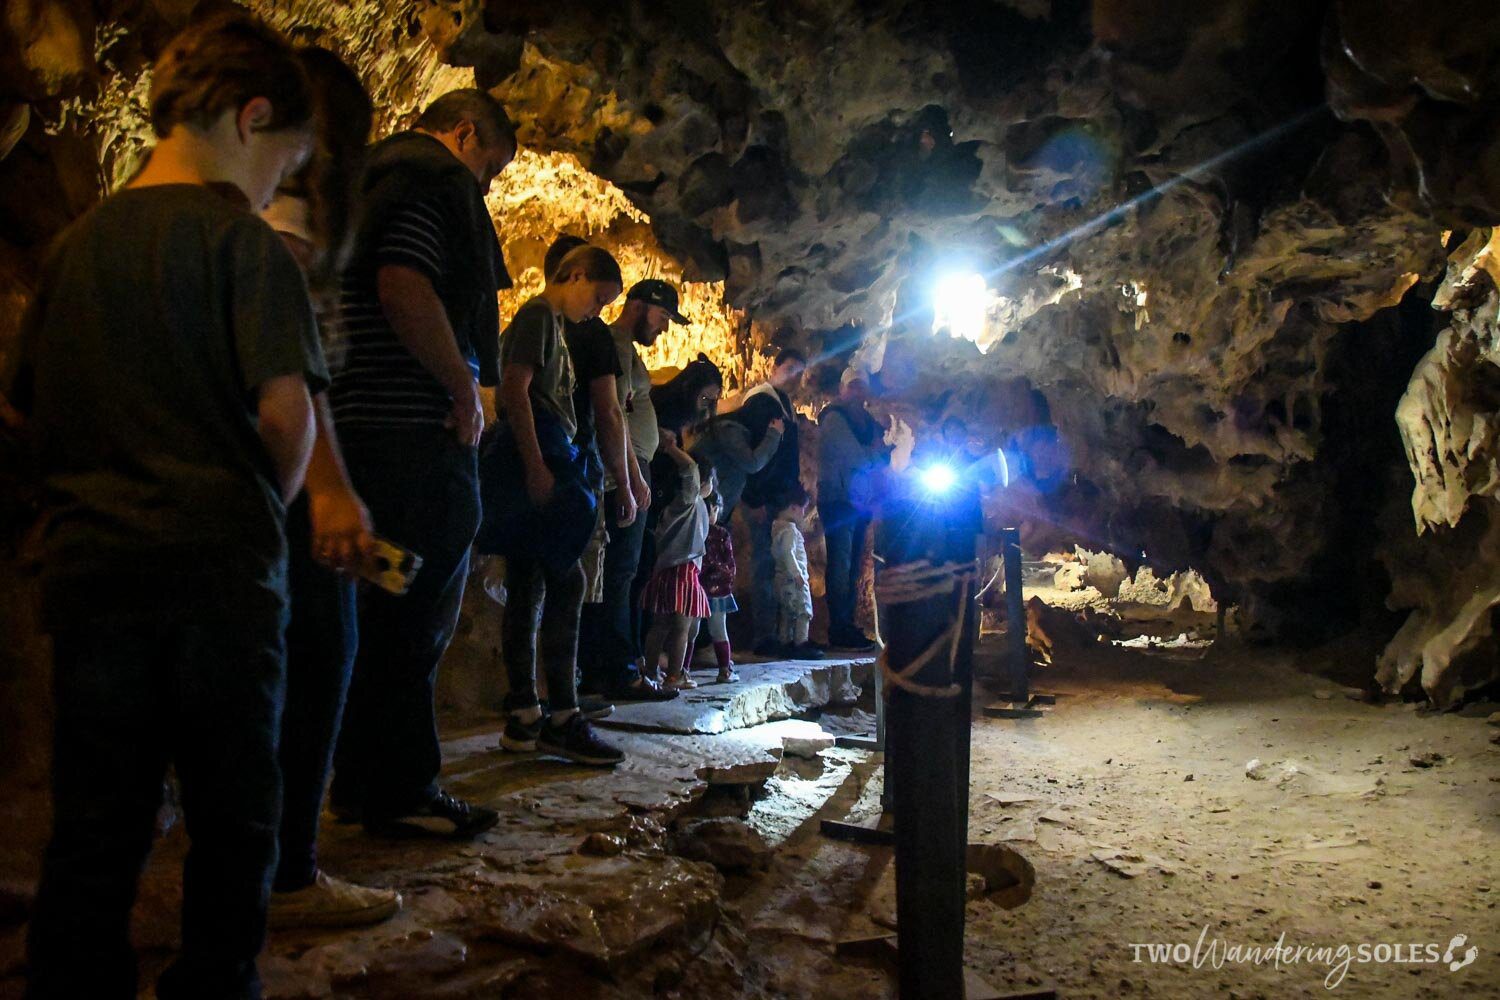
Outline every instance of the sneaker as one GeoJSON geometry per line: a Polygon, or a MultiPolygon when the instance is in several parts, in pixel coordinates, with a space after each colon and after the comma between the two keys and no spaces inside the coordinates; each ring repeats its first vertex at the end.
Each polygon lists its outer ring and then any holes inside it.
{"type": "Polygon", "coordinates": [[[561,757],[577,763],[594,766],[611,766],[620,762],[624,756],[621,751],[597,738],[590,723],[579,714],[574,712],[561,726],[548,725],[544,727],[537,741],[538,752],[561,757]]]}
{"type": "Polygon", "coordinates": [[[679,671],[668,677],[664,686],[671,689],[680,690],[694,689],[698,686],[696,682],[687,671],[679,671]]]}
{"type": "Polygon", "coordinates": [[[807,642],[793,646],[788,646],[783,653],[788,659],[797,660],[820,660],[826,657],[825,651],[819,646],[811,642],[807,642]]]}
{"type": "Polygon", "coordinates": [[[578,699],[578,713],[590,721],[597,721],[608,717],[613,714],[615,707],[608,699],[593,697],[580,697],[578,699]]]}
{"type": "Polygon", "coordinates": [[[378,835],[405,838],[412,837],[430,837],[452,839],[470,839],[498,824],[499,814],[495,809],[470,804],[440,790],[428,803],[406,814],[382,819],[365,819],[365,830],[378,835]]]}
{"type": "Polygon", "coordinates": [[[632,702],[641,701],[663,701],[675,699],[680,693],[676,690],[664,687],[648,678],[638,677],[632,681],[617,688],[610,694],[614,701],[632,702]]]}
{"type": "MultiPolygon", "coordinates": [[[[579,690],[576,709],[589,721],[597,721],[608,717],[613,714],[615,707],[611,701],[605,698],[585,694],[579,690]]],[[[544,700],[539,703],[540,707],[544,714],[551,712],[549,702],[544,700]]]]}
{"type": "Polygon", "coordinates": [[[500,739],[500,748],[513,752],[535,752],[537,738],[547,718],[547,714],[541,713],[532,723],[524,723],[515,713],[509,716],[500,739]]]}
{"type": "Polygon", "coordinates": [[[722,684],[734,683],[740,681],[740,676],[731,668],[727,669],[721,669],[718,674],[715,683],[722,684]]]}
{"type": "Polygon", "coordinates": [[[318,871],[312,884],[294,891],[272,893],[268,915],[268,925],[274,929],[317,928],[348,928],[372,925],[389,919],[401,909],[402,897],[397,891],[354,884],[318,871]]]}

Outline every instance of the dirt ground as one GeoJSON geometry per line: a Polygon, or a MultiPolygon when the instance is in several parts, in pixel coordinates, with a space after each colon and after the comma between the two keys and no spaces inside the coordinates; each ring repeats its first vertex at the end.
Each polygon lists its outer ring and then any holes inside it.
{"type": "MultiPolygon", "coordinates": [[[[1054,628],[1052,663],[1034,685],[1059,697],[1042,719],[987,719],[981,692],[974,721],[970,842],[1014,849],[1035,871],[1031,892],[974,893],[968,908],[968,965],[1001,994],[1051,988],[1062,998],[1163,997],[1500,998],[1500,727],[1487,722],[1493,703],[1445,715],[1357,700],[1359,693],[1310,672],[1349,677],[1354,645],[1294,655],[1208,641],[1213,616],[1118,607],[1114,641],[1054,628]]],[[[839,943],[891,931],[895,915],[891,850],[824,838],[819,820],[878,814],[880,758],[858,750],[820,749],[828,734],[862,729],[871,719],[860,707],[831,705],[801,721],[775,722],[716,736],[618,732],[632,758],[612,775],[504,753],[494,746],[498,720],[471,720],[447,730],[447,780],[461,793],[499,806],[503,825],[472,845],[389,845],[331,824],[323,857],[331,871],[403,890],[407,910],[381,928],[335,934],[272,934],[263,964],[269,998],[534,997],[566,993],[576,998],[894,998],[894,962],[882,946],[853,951],[839,943]],[[727,837],[705,855],[687,830],[716,816],[728,819],[727,837]]],[[[172,953],[181,834],[175,829],[151,863],[136,921],[148,976],[172,953]]],[[[0,997],[19,996],[21,925],[0,932],[0,997]]],[[[994,669],[1003,643],[991,636],[980,647],[980,667],[994,669]]]]}
{"type": "MultiPolygon", "coordinates": [[[[1029,900],[1011,909],[983,895],[968,904],[968,965],[1002,995],[1054,987],[1061,998],[1166,997],[1500,997],[1500,728],[1485,721],[1500,705],[1475,704],[1456,714],[1427,713],[1414,705],[1364,703],[1359,692],[1313,674],[1358,675],[1338,657],[1367,654],[1353,645],[1294,654],[1210,642],[1214,616],[1117,606],[1119,636],[1111,643],[1057,635],[1054,665],[1039,672],[1037,688],[1058,694],[1056,707],[1037,720],[973,719],[970,842],[1013,847],[1034,866],[1035,882],[1029,900]]],[[[761,982],[769,995],[894,997],[889,957],[834,957],[836,943],[894,928],[893,870],[889,850],[850,845],[819,836],[816,819],[877,813],[879,769],[863,755],[830,750],[815,764],[781,768],[749,818],[779,848],[769,873],[725,892],[730,910],[756,944],[761,982]]],[[[994,666],[1002,643],[992,637],[981,646],[981,666],[994,666]]]]}
{"type": "MultiPolygon", "coordinates": [[[[1458,714],[1427,714],[1399,704],[1367,705],[1353,692],[1294,668],[1293,657],[1228,645],[1209,648],[1135,649],[1107,643],[1063,651],[1037,684],[1059,694],[1057,706],[1042,720],[975,720],[970,841],[1012,843],[1034,863],[1037,882],[1030,902],[1014,910],[970,904],[969,961],[997,987],[1054,984],[1062,997],[1299,997],[1332,993],[1354,997],[1500,997],[1500,771],[1500,729],[1484,722],[1496,705],[1476,705],[1458,714]],[[1145,944],[1185,944],[1196,953],[1187,961],[1153,965],[1145,944]],[[1261,965],[1225,950],[1262,945],[1261,965]],[[1439,960],[1457,935],[1467,938],[1453,950],[1458,972],[1439,960]],[[1100,859],[1117,854],[1126,861],[1127,878],[1100,859]],[[1297,946],[1336,949],[1332,955],[1294,955],[1297,946]],[[1288,949],[1280,965],[1269,949],[1279,941],[1288,949]]],[[[1194,623],[1147,620],[1125,631],[1177,635],[1194,623]]],[[[1335,648],[1296,658],[1303,667],[1339,654],[1335,648]]]]}

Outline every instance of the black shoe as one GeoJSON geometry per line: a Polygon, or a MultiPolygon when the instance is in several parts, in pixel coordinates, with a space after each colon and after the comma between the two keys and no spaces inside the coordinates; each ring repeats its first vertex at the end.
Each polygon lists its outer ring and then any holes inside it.
{"type": "Polygon", "coordinates": [[[538,736],[548,716],[543,712],[531,723],[522,722],[518,715],[512,714],[508,718],[500,739],[500,747],[511,752],[528,752],[535,751],[538,736]]]}
{"type": "Polygon", "coordinates": [[[788,659],[797,660],[820,660],[826,657],[826,653],[823,648],[811,642],[807,642],[793,646],[789,646],[784,650],[784,654],[788,659]]]}
{"type": "Polygon", "coordinates": [[[647,678],[637,677],[630,682],[622,685],[610,692],[610,696],[613,701],[627,702],[650,701],[665,701],[677,698],[679,694],[678,690],[667,688],[647,678]]]}
{"type": "Polygon", "coordinates": [[[597,721],[608,717],[613,714],[615,706],[607,699],[595,697],[580,697],[578,699],[578,714],[589,721],[597,721]]]}
{"type": "Polygon", "coordinates": [[[365,829],[375,835],[405,838],[426,837],[445,839],[469,839],[495,826],[500,818],[497,811],[487,807],[472,805],[440,790],[428,803],[403,815],[379,819],[366,818],[365,829]]]}
{"type": "Polygon", "coordinates": [[[877,647],[875,641],[863,633],[856,630],[842,631],[830,636],[831,646],[838,649],[860,652],[864,652],[872,650],[877,647]]]}
{"type": "MultiPolygon", "coordinates": [[[[613,714],[615,706],[608,698],[589,695],[579,691],[577,701],[577,711],[590,721],[597,721],[608,717],[613,714]]],[[[546,701],[541,701],[539,705],[544,714],[550,713],[550,704],[546,701]]]]}
{"type": "Polygon", "coordinates": [[[537,740],[537,750],[542,753],[561,757],[582,764],[596,766],[612,766],[623,760],[624,755],[620,750],[598,739],[588,721],[576,712],[560,726],[546,725],[542,730],[537,740]]]}
{"type": "Polygon", "coordinates": [[[357,803],[330,798],[329,810],[337,825],[359,825],[362,820],[362,807],[357,803]]]}

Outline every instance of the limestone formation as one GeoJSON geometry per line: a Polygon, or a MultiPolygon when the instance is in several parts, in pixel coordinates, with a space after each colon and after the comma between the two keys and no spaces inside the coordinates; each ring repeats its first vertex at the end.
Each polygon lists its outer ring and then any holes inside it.
{"type": "Polygon", "coordinates": [[[1500,599],[1500,510],[1495,493],[1500,484],[1500,292],[1493,230],[1476,228],[1450,255],[1447,276],[1432,300],[1435,308],[1451,310],[1449,324],[1416,367],[1396,415],[1415,483],[1410,500],[1416,535],[1425,541],[1397,537],[1387,558],[1405,571],[1395,574],[1390,606],[1411,613],[1380,659],[1378,678],[1386,688],[1399,688],[1415,680],[1439,701],[1448,702],[1494,678],[1493,664],[1499,651],[1491,616],[1500,599]]]}
{"type": "MultiPolygon", "coordinates": [[[[1494,307],[1487,227],[1500,223],[1500,140],[1493,139],[1500,13],[1479,0],[1424,6],[1400,0],[1337,0],[1324,4],[1003,0],[978,6],[935,0],[579,5],[510,4],[486,0],[249,1],[279,27],[345,54],[375,94],[381,130],[399,127],[435,92],[473,82],[501,96],[517,120],[528,152],[492,202],[524,292],[552,227],[579,230],[620,252],[631,278],[655,272],[691,282],[690,309],[735,392],[763,374],[768,349],[795,342],[819,352],[804,407],[825,399],[850,356],[878,373],[887,410],[923,434],[945,414],[965,415],[1011,457],[1016,475],[992,514],[1025,527],[1028,548],[1110,550],[1132,576],[1143,561],[1161,577],[1191,567],[1264,638],[1326,637],[1364,624],[1385,629],[1380,603],[1415,612],[1381,670],[1390,687],[1416,678],[1430,696],[1447,701],[1493,674],[1460,662],[1489,629],[1488,604],[1439,595],[1494,591],[1489,549],[1471,544],[1456,569],[1448,545],[1488,538],[1494,485],[1494,307]],[[977,272],[984,287],[963,322],[931,290],[951,270],[977,272]],[[1413,476],[1420,537],[1382,512],[1413,476]],[[1391,584],[1338,570],[1353,548],[1361,567],[1386,552],[1391,584]],[[1465,261],[1433,302],[1446,248],[1465,261]],[[1452,317],[1434,341],[1429,301],[1452,317]]],[[[0,20],[0,360],[13,348],[16,324],[46,242],[140,162],[151,60],[193,4],[20,0],[0,20]]],[[[667,342],[652,364],[671,368],[694,343],[667,342]]]]}

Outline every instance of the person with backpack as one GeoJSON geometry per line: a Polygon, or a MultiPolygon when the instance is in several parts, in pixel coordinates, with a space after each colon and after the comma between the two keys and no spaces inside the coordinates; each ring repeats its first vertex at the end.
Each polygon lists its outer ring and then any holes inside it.
{"type": "Polygon", "coordinates": [[[866,410],[871,385],[863,373],[851,366],[842,376],[839,397],[822,411],[818,425],[819,460],[817,506],[827,549],[826,589],[829,612],[829,643],[835,647],[861,651],[873,648],[874,642],[854,624],[854,616],[870,526],[878,498],[878,484],[888,459],[883,426],[866,410]]]}

